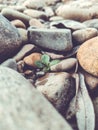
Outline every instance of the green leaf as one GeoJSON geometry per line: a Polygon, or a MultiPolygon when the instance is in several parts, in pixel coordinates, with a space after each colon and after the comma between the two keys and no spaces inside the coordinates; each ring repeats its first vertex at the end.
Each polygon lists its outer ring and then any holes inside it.
{"type": "Polygon", "coordinates": [[[61,61],[59,60],[52,60],[49,65],[50,66],[57,64],[61,61]]]}
{"type": "Polygon", "coordinates": [[[42,63],[46,65],[48,65],[50,60],[50,57],[48,55],[44,54],[43,56],[42,54],[41,61],[42,63]]]}
{"type": "Polygon", "coordinates": [[[43,68],[44,66],[41,61],[36,61],[35,64],[38,68],[43,68]]]}
{"type": "Polygon", "coordinates": [[[44,67],[43,70],[45,72],[47,72],[51,69],[48,67],[44,67]]]}

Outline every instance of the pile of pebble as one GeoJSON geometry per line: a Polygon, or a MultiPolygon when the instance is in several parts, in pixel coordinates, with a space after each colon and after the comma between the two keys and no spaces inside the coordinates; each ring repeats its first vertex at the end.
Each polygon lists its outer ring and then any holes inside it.
{"type": "MultiPolygon", "coordinates": [[[[85,0],[87,1],[82,0],[78,1],[70,0],[17,0],[0,0],[0,65],[1,63],[0,72],[0,109],[1,113],[0,118],[0,129],[7,130],[5,129],[16,130],[32,130],[67,130],[73,130],[66,121],[66,115],[68,108],[70,102],[76,93],[76,83],[73,74],[78,72],[82,70],[83,76],[84,74],[86,84],[91,94],[94,94],[98,86],[98,20],[98,0],[85,0]],[[3,123],[3,119],[5,120],[3,123]],[[45,97],[44,99],[43,94],[45,97]]],[[[96,99],[93,99],[93,102],[98,102],[97,95],[96,93],[96,99]]],[[[97,110],[98,105],[95,103],[95,107],[97,110]]],[[[78,129],[77,126],[75,123],[75,129],[78,129]]],[[[98,126],[96,126],[96,130],[97,130],[98,126]]],[[[96,112],[98,116],[98,112],[96,111],[96,112]]]]}

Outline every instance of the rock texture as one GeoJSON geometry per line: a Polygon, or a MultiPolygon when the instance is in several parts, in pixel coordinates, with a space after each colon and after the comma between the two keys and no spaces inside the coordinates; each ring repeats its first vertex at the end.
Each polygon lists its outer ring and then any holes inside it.
{"type": "Polygon", "coordinates": [[[37,29],[29,28],[28,31],[28,35],[30,42],[34,44],[43,48],[52,50],[57,51],[65,51],[65,52],[69,50],[71,50],[73,45],[72,44],[71,31],[68,29],[61,29],[63,30],[59,29],[37,29]]]}
{"type": "Polygon", "coordinates": [[[11,24],[6,18],[1,15],[0,16],[0,62],[1,62],[10,57],[17,52],[20,47],[22,43],[22,41],[17,29],[13,26],[11,24]]]}
{"type": "Polygon", "coordinates": [[[15,130],[57,130],[66,130],[67,127],[67,130],[72,130],[71,128],[65,120],[60,116],[43,96],[33,88],[33,86],[23,77],[20,74],[13,70],[5,67],[0,67],[0,90],[1,88],[0,95],[0,129],[3,130],[8,130],[6,129],[15,130]]]}
{"type": "Polygon", "coordinates": [[[89,40],[82,44],[78,50],[77,57],[81,66],[82,66],[84,70],[93,75],[98,77],[98,37],[94,37],[96,38],[93,38],[89,40]]]}
{"type": "Polygon", "coordinates": [[[70,76],[70,74],[63,72],[59,73],[49,73],[42,77],[37,80],[35,84],[36,85],[38,90],[43,93],[48,100],[53,104],[60,113],[64,115],[66,112],[67,107],[68,109],[68,104],[71,99],[72,99],[75,94],[75,83],[74,79],[70,76]]]}

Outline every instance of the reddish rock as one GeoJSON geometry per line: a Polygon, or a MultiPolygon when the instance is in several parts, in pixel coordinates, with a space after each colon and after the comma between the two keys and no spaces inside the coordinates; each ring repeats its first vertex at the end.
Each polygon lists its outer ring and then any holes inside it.
{"type": "Polygon", "coordinates": [[[26,28],[26,25],[20,20],[16,19],[16,20],[11,21],[12,25],[13,25],[18,28],[26,28]]]}
{"type": "Polygon", "coordinates": [[[41,58],[41,54],[39,53],[33,53],[27,56],[23,59],[26,64],[30,66],[35,67],[35,62],[40,60],[41,58]]]}
{"type": "Polygon", "coordinates": [[[89,73],[93,75],[98,77],[98,37],[95,37],[91,39],[82,44],[78,50],[77,55],[77,57],[82,68],[89,73]]]}

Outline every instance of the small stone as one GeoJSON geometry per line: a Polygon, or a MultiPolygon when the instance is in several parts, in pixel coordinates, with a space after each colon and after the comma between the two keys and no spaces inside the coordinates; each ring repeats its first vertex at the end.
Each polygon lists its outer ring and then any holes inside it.
{"type": "Polygon", "coordinates": [[[98,88],[98,78],[86,72],[84,73],[85,79],[85,81],[91,91],[92,90],[98,88]]]}
{"type": "Polygon", "coordinates": [[[50,67],[50,70],[53,71],[65,71],[71,69],[76,65],[77,61],[77,59],[75,58],[70,58],[62,60],[60,62],[50,67]]]}
{"type": "Polygon", "coordinates": [[[98,37],[95,37],[83,43],[78,50],[77,54],[77,58],[82,68],[89,73],[93,75],[98,77],[98,37]]]}
{"type": "Polygon", "coordinates": [[[98,19],[90,19],[92,20],[88,20],[82,23],[84,24],[88,27],[95,28],[98,30],[98,19]]]}
{"type": "Polygon", "coordinates": [[[35,44],[35,45],[43,48],[46,49],[54,51],[58,51],[59,52],[63,51],[65,52],[72,49],[73,46],[72,43],[71,31],[68,29],[37,29],[29,28],[28,31],[28,37],[31,43],[35,44]]]}
{"type": "Polygon", "coordinates": [[[56,108],[60,113],[64,115],[66,112],[68,105],[69,101],[71,100],[75,93],[75,84],[74,80],[70,75],[70,74],[63,72],[61,73],[48,73],[44,76],[38,79],[35,84],[38,90],[39,91],[44,94],[44,95],[56,108]]]}
{"type": "Polygon", "coordinates": [[[44,7],[44,10],[48,17],[50,17],[54,16],[54,13],[52,8],[48,6],[49,7],[44,7]]]}
{"type": "Polygon", "coordinates": [[[32,9],[27,9],[24,11],[24,15],[25,14],[33,18],[46,18],[47,20],[47,15],[44,11],[40,11],[32,9]]]}
{"type": "Polygon", "coordinates": [[[1,12],[1,14],[7,18],[7,19],[12,20],[18,19],[22,21],[27,25],[28,24],[30,19],[31,19],[31,17],[23,13],[13,9],[8,8],[4,8],[1,12]]]}
{"type": "Polygon", "coordinates": [[[35,62],[41,60],[41,54],[39,53],[33,53],[25,57],[24,58],[23,60],[25,63],[26,64],[33,67],[36,67],[35,62]]]}
{"type": "Polygon", "coordinates": [[[97,29],[93,28],[88,28],[84,29],[81,29],[73,32],[73,34],[72,32],[73,41],[74,39],[76,44],[81,44],[86,41],[92,38],[97,36],[98,34],[98,33],[97,29]]]}
{"type": "Polygon", "coordinates": [[[1,64],[0,65],[3,66],[10,68],[17,71],[17,64],[15,60],[13,59],[9,59],[5,61],[1,64]]]}
{"type": "Polygon", "coordinates": [[[71,29],[73,31],[82,29],[86,28],[86,24],[85,26],[84,24],[74,20],[58,20],[60,21],[55,21],[50,23],[50,26],[54,26],[58,28],[64,28],[71,29]]]}
{"type": "Polygon", "coordinates": [[[21,50],[12,58],[14,59],[18,62],[20,59],[21,61],[23,57],[32,50],[33,50],[35,46],[31,44],[27,44],[25,45],[21,48],[21,50]]]}
{"type": "Polygon", "coordinates": [[[18,28],[22,28],[26,29],[26,25],[20,20],[16,19],[16,20],[11,21],[11,24],[18,28]]]}
{"type": "Polygon", "coordinates": [[[52,58],[50,59],[60,59],[64,58],[64,55],[60,54],[58,54],[50,52],[46,52],[44,53],[48,55],[52,58]]]}
{"type": "Polygon", "coordinates": [[[64,20],[63,17],[57,16],[53,16],[51,17],[50,17],[49,21],[57,21],[64,20]]]}
{"type": "Polygon", "coordinates": [[[37,19],[33,18],[29,21],[29,25],[37,28],[44,28],[45,27],[44,24],[43,24],[37,19]]]}
{"type": "Polygon", "coordinates": [[[22,40],[23,45],[24,44],[29,42],[28,41],[27,30],[22,28],[17,28],[22,40]]]}

